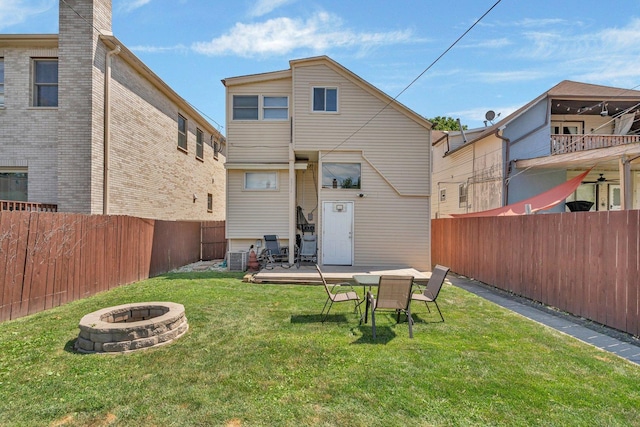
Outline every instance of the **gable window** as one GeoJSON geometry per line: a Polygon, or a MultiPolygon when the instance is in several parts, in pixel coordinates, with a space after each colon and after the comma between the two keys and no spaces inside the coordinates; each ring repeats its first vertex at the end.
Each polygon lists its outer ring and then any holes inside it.
{"type": "Polygon", "coordinates": [[[258,95],[233,95],[233,120],[258,120],[258,95]]]}
{"type": "Polygon", "coordinates": [[[265,190],[269,191],[278,189],[278,173],[275,171],[263,172],[245,172],[244,190],[265,190]]]}
{"type": "Polygon", "coordinates": [[[187,149],[187,119],[179,114],[177,124],[178,122],[178,147],[186,151],[187,149]]]}
{"type": "Polygon", "coordinates": [[[361,189],[361,165],[358,163],[323,163],[322,170],[322,187],[324,188],[361,189]]]}
{"type": "Polygon", "coordinates": [[[58,107],[58,59],[35,59],[33,63],[34,74],[33,79],[34,84],[33,91],[33,105],[39,107],[58,107]]]}
{"type": "Polygon", "coordinates": [[[5,168],[0,168],[0,200],[21,201],[28,202],[28,174],[26,168],[13,168],[9,169],[5,168]]]}
{"type": "Polygon", "coordinates": [[[466,184],[460,184],[459,187],[459,207],[464,208],[462,207],[467,207],[467,198],[468,188],[466,184]]]}
{"type": "Polygon", "coordinates": [[[263,99],[263,120],[288,120],[288,97],[277,97],[265,96],[263,99]]]}
{"type": "Polygon", "coordinates": [[[337,112],[337,88],[313,87],[313,111],[318,112],[337,112]]]}
{"type": "Polygon", "coordinates": [[[4,107],[4,59],[0,57],[0,107],[4,107]]]}
{"type": "Polygon", "coordinates": [[[213,195],[210,193],[208,193],[207,196],[207,212],[213,212],[213,195]]]}
{"type": "Polygon", "coordinates": [[[203,137],[204,139],[203,133],[200,129],[196,128],[196,157],[199,159],[203,159],[203,137]]]}

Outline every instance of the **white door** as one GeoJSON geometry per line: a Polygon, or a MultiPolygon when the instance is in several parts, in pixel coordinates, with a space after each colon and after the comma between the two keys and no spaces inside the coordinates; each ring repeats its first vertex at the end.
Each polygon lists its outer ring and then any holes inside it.
{"type": "Polygon", "coordinates": [[[353,210],[354,205],[353,202],[323,202],[322,253],[322,260],[323,264],[334,265],[352,265],[353,261],[353,221],[354,217],[353,210]]]}
{"type": "Polygon", "coordinates": [[[609,210],[621,210],[621,200],[620,185],[615,185],[609,184],[609,210]]]}

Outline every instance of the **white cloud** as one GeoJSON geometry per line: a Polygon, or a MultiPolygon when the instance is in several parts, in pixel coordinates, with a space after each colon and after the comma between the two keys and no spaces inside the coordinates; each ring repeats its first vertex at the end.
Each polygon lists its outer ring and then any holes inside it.
{"type": "Polygon", "coordinates": [[[121,0],[117,8],[117,10],[125,12],[130,12],[143,6],[151,2],[151,0],[121,0]]]}
{"type": "Polygon", "coordinates": [[[297,0],[257,0],[255,4],[252,8],[249,15],[252,17],[259,17],[265,15],[282,6],[295,2],[297,0]]]}
{"type": "Polygon", "coordinates": [[[331,48],[339,47],[343,48],[356,47],[360,49],[365,49],[374,46],[386,45],[411,41],[411,30],[380,33],[357,33],[347,29],[341,29],[342,23],[338,17],[325,12],[321,12],[306,20],[283,17],[269,20],[262,23],[250,24],[238,23],[226,34],[207,42],[199,42],[192,45],[193,50],[199,53],[212,56],[223,55],[236,55],[244,57],[249,57],[273,54],[284,55],[301,48],[319,52],[323,52],[331,48]]]}
{"type": "Polygon", "coordinates": [[[514,82],[531,81],[546,77],[549,75],[546,71],[530,70],[499,71],[493,72],[481,72],[475,74],[476,78],[484,83],[501,83],[514,82]]]}
{"type": "Polygon", "coordinates": [[[26,0],[0,0],[0,29],[4,29],[23,22],[30,16],[48,11],[55,6],[56,1],[54,0],[28,1],[26,0]]]}
{"type": "Polygon", "coordinates": [[[190,51],[189,47],[181,44],[171,46],[142,46],[144,45],[130,47],[129,49],[134,52],[155,53],[172,53],[170,52],[186,53],[190,51]]]}

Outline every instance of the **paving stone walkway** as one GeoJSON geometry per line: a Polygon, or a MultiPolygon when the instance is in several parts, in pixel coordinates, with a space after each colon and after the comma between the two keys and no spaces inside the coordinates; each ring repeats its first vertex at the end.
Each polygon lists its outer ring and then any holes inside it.
{"type": "Polygon", "coordinates": [[[640,340],[630,335],[566,313],[561,312],[532,301],[489,286],[475,280],[453,274],[448,274],[447,278],[453,285],[459,287],[526,317],[574,337],[584,342],[617,355],[634,363],[640,364],[640,340]]]}

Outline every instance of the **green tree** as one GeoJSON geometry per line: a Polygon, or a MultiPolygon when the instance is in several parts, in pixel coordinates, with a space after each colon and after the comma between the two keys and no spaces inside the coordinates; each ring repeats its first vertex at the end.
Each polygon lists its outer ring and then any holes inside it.
{"type": "MultiPolygon", "coordinates": [[[[428,119],[433,125],[432,130],[448,131],[459,131],[460,129],[456,119],[451,117],[435,116],[437,117],[428,119]]],[[[467,125],[462,125],[463,130],[467,130],[467,125]]]]}

